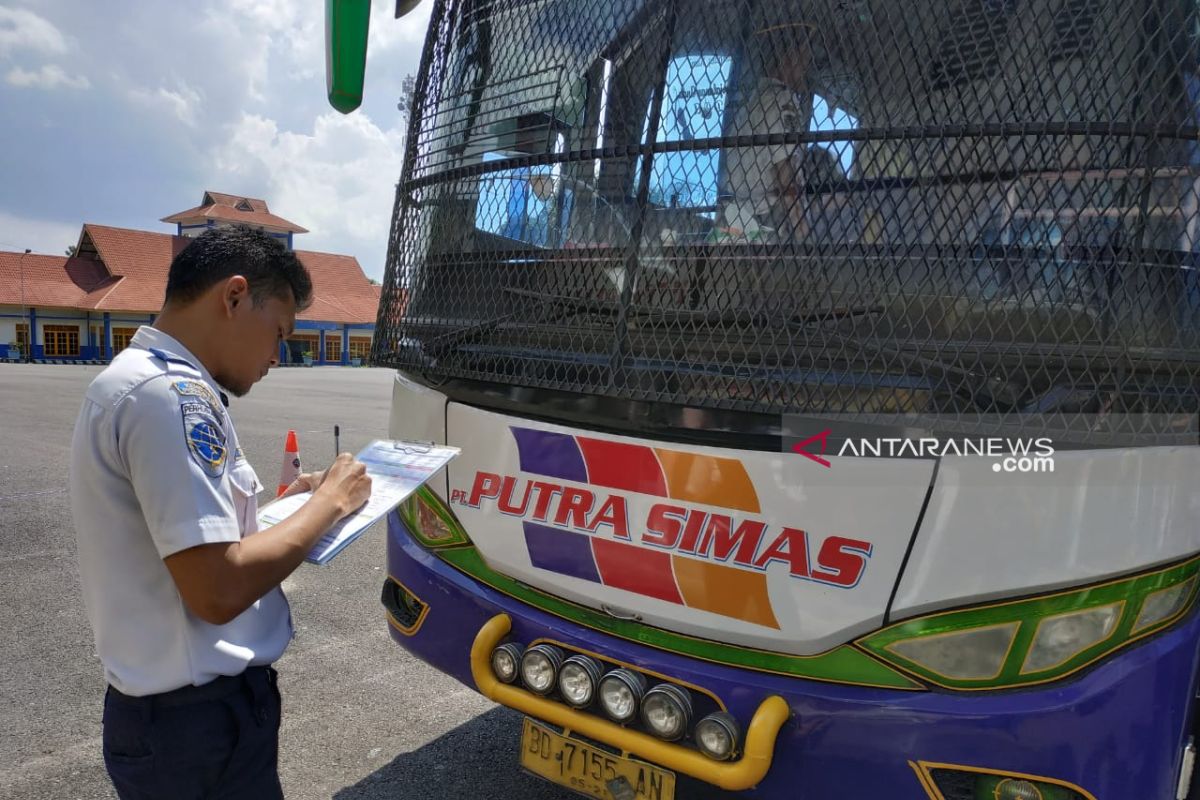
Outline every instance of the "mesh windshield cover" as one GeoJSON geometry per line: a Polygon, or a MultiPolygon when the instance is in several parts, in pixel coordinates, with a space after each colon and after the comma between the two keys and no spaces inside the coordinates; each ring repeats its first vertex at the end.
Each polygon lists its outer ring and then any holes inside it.
{"type": "Polygon", "coordinates": [[[374,361],[438,381],[458,379],[721,409],[781,414],[925,415],[1094,436],[1106,414],[1137,431],[1195,442],[1200,333],[1198,104],[1200,100],[1200,14],[1193,0],[437,0],[418,81],[393,224],[374,361]]]}

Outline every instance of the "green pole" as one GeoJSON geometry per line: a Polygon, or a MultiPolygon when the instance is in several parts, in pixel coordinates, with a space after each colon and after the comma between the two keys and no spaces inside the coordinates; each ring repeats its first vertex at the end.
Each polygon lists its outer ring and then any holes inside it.
{"type": "Polygon", "coordinates": [[[362,101],[365,77],[367,48],[370,16],[370,0],[326,0],[326,52],[327,94],[330,104],[338,111],[347,114],[359,107],[362,101]]]}

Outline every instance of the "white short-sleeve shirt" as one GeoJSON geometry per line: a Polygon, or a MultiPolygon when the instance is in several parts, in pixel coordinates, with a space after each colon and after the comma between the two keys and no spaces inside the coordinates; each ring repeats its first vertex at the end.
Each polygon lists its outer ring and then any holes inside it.
{"type": "Polygon", "coordinates": [[[201,363],[175,339],[152,327],[141,327],[130,343],[89,386],[74,430],[70,468],[70,487],[84,600],[108,683],[125,694],[140,696],[206,683],[219,676],[240,674],[247,666],[271,664],[282,655],[293,634],[288,604],[280,588],[274,588],[231,622],[218,626],[202,621],[186,608],[163,559],[175,553],[203,544],[237,541],[256,532],[257,493],[262,487],[240,448],[220,390],[201,363]]]}
{"type": "MultiPolygon", "coordinates": [[[[758,215],[768,213],[780,187],[775,186],[773,166],[792,157],[797,151],[797,144],[731,148],[727,150],[725,175],[721,188],[721,194],[732,196],[736,202],[751,206],[758,215]]],[[[799,94],[777,79],[763,78],[747,102],[740,107],[735,115],[731,136],[800,132],[807,129],[810,115],[808,98],[799,94]]]]}

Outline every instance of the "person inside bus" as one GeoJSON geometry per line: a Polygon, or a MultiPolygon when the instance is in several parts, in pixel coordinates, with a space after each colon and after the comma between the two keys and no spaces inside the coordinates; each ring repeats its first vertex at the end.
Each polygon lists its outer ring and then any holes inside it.
{"type": "MultiPolygon", "coordinates": [[[[733,241],[784,241],[803,237],[807,230],[804,205],[800,192],[804,179],[802,160],[803,148],[794,144],[729,148],[720,193],[726,200],[719,224],[733,241]]],[[[809,86],[812,26],[801,21],[767,27],[757,32],[754,41],[762,66],[759,80],[736,113],[729,136],[740,136],[807,131],[812,114],[813,96],[809,86]]]]}
{"type": "Polygon", "coordinates": [[[532,196],[543,205],[536,219],[531,219],[529,241],[549,248],[565,248],[595,246],[624,241],[629,233],[627,223],[586,183],[560,174],[538,173],[530,176],[529,183],[532,196]]]}

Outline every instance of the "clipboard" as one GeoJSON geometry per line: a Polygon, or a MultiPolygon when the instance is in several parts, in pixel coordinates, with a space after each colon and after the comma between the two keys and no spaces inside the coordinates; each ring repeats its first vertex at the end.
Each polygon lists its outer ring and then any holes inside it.
{"type": "MultiPolygon", "coordinates": [[[[372,482],[371,496],[363,507],[341,520],[321,537],[304,560],[310,563],[324,566],[370,527],[383,518],[433,477],[461,452],[460,448],[440,445],[430,442],[390,440],[376,440],[360,451],[355,457],[365,465],[372,482]]],[[[260,509],[257,517],[260,531],[286,520],[311,498],[312,492],[303,492],[271,503],[260,509]]]]}

